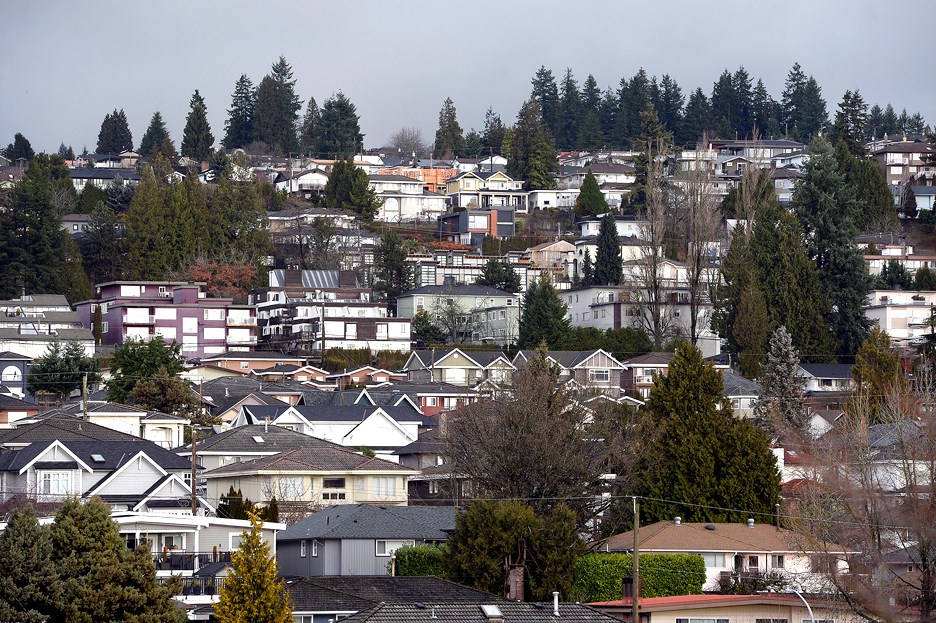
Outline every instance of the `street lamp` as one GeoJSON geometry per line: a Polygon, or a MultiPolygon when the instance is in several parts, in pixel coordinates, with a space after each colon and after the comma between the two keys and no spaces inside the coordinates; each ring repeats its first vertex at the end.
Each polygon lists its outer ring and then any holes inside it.
{"type": "Polygon", "coordinates": [[[795,594],[802,601],[806,608],[809,614],[810,619],[810,623],[816,623],[816,621],[812,610],[810,606],[804,597],[799,591],[791,589],[791,592],[795,594]]]}

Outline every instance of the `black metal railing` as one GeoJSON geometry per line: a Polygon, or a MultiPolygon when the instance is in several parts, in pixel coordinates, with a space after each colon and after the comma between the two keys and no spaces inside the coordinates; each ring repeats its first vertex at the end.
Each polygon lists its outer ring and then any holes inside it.
{"type": "Polygon", "coordinates": [[[153,555],[157,570],[184,571],[196,571],[208,564],[219,562],[230,563],[231,552],[191,552],[170,551],[160,553],[153,555]]]}
{"type": "Polygon", "coordinates": [[[219,594],[224,582],[224,577],[187,577],[183,578],[157,578],[157,582],[164,584],[170,583],[181,580],[181,584],[180,589],[177,595],[186,596],[214,596],[219,594]]]}

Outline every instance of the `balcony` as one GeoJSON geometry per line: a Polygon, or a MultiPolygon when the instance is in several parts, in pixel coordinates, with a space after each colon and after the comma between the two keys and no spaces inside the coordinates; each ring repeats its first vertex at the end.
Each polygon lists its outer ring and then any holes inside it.
{"type": "MultiPolygon", "coordinates": [[[[177,594],[184,597],[193,596],[207,596],[212,597],[219,594],[224,583],[224,577],[183,577],[180,592],[177,594]]],[[[175,578],[160,577],[156,579],[159,584],[165,584],[175,581],[175,578]]]]}
{"type": "Polygon", "coordinates": [[[256,326],[257,322],[256,317],[244,317],[228,316],[226,320],[226,326],[256,326]]]}
{"type": "Polygon", "coordinates": [[[155,315],[127,315],[123,317],[123,325],[155,325],[155,315]]]}
{"type": "Polygon", "coordinates": [[[227,336],[225,342],[229,345],[257,345],[257,337],[255,336],[240,337],[234,336],[227,336]]]}
{"type": "Polygon", "coordinates": [[[169,552],[154,554],[154,560],[157,571],[196,571],[208,564],[217,562],[230,563],[231,552],[180,552],[169,551],[169,552]]]}

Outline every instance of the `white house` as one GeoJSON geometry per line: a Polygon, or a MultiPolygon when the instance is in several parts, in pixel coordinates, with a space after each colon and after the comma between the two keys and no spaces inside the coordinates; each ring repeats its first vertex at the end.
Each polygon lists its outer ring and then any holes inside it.
{"type": "Polygon", "coordinates": [[[382,201],[375,219],[380,222],[410,222],[418,220],[434,219],[446,211],[445,196],[424,190],[423,184],[419,179],[398,175],[371,174],[369,178],[370,187],[376,192],[378,199],[382,201]]]}
{"type": "Polygon", "coordinates": [[[925,337],[932,333],[931,324],[933,320],[936,301],[936,291],[872,290],[869,294],[863,309],[866,316],[888,335],[892,342],[900,346],[915,345],[925,342],[925,337]]]}

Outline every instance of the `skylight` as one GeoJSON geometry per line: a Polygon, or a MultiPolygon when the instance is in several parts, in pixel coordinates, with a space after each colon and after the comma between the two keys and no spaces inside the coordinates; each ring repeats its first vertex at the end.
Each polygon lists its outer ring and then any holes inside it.
{"type": "Polygon", "coordinates": [[[91,457],[92,461],[96,463],[104,463],[105,461],[104,457],[100,454],[92,454],[91,457]]]}
{"type": "Polygon", "coordinates": [[[264,440],[262,436],[256,435],[251,438],[257,443],[264,443],[264,440]]]}

